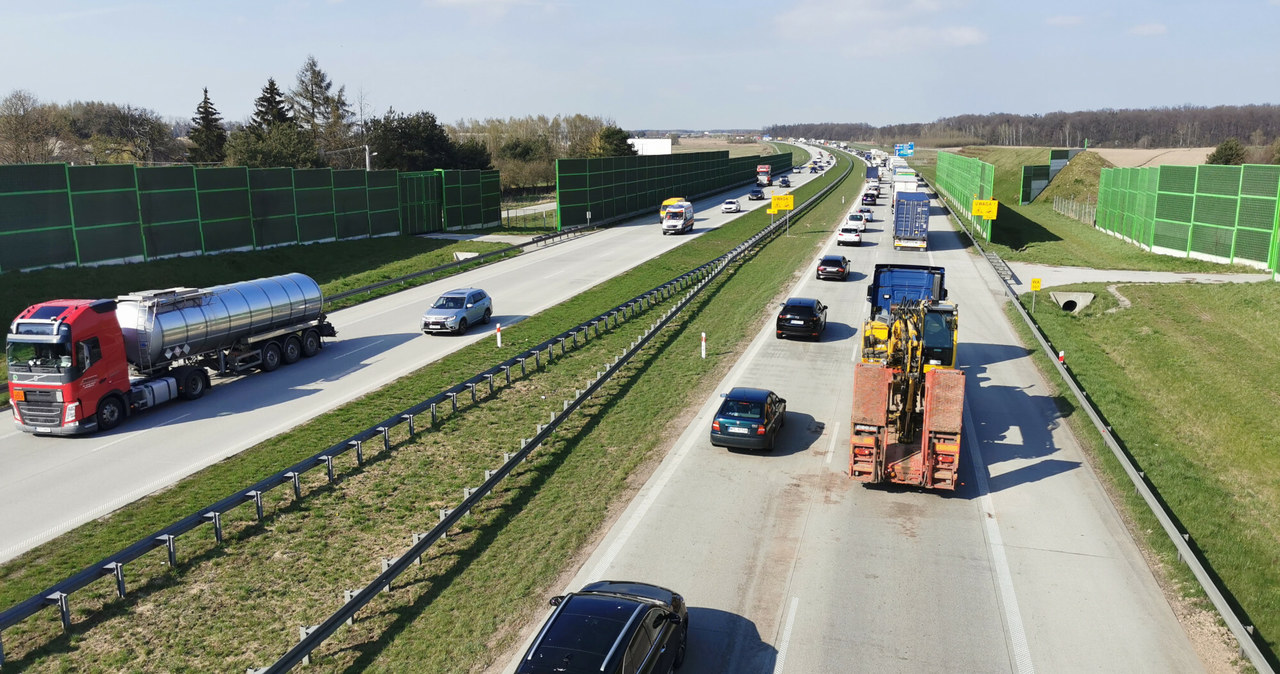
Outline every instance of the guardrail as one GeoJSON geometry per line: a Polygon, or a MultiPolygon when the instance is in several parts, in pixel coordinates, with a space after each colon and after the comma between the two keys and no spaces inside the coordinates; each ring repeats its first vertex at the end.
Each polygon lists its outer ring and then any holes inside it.
{"type": "MultiPolygon", "coordinates": [[[[216,543],[222,544],[222,514],[252,501],[257,521],[264,519],[263,495],[276,487],[291,484],[295,500],[302,500],[301,475],[324,466],[329,483],[335,482],[335,458],[354,451],[357,469],[364,464],[364,443],[381,439],[383,451],[391,451],[390,430],[406,423],[410,437],[416,436],[416,417],[429,413],[432,427],[437,423],[437,405],[448,402],[452,411],[457,411],[459,396],[469,393],[473,402],[478,404],[477,391],[486,384],[491,395],[500,375],[510,384],[512,370],[518,366],[523,377],[527,372],[527,362],[533,360],[535,370],[541,368],[543,356],[550,365],[558,345],[562,357],[571,342],[574,347],[600,334],[602,323],[605,330],[633,317],[683,290],[690,293],[649,329],[579,396],[551,419],[551,425],[540,427],[537,435],[516,454],[526,457],[551,431],[678,313],[706,284],[750,248],[774,234],[840,184],[849,175],[847,171],[793,210],[723,255],[553,337],[422,402],[393,415],[297,463],[232,494],[144,538],[0,613],[0,633],[51,606],[57,606],[64,631],[71,630],[70,595],[103,577],[114,576],[118,598],[126,597],[125,565],[158,548],[165,547],[171,569],[177,565],[177,537],[208,523],[212,526],[216,543]]],[[[365,590],[352,597],[337,614],[347,615],[331,625],[333,617],[314,628],[305,628],[302,642],[267,671],[285,671],[298,663],[350,616],[344,611],[360,597],[363,602],[350,610],[351,616],[377,593],[368,588],[381,588],[403,572],[429,545],[421,536],[413,548],[395,561],[365,590]],[[276,667],[287,660],[284,670],[276,667]],[[303,644],[314,644],[302,651],[303,644]]],[[[443,513],[441,522],[427,535],[433,543],[511,471],[518,461],[509,455],[501,468],[487,473],[485,483],[451,512],[443,513]]],[[[5,660],[0,641],[0,666],[5,660]]]]}
{"type": "MultiPolygon", "coordinates": [[[[1274,674],[1276,670],[1256,639],[1254,625],[1247,625],[1225,593],[1230,590],[1220,585],[1206,567],[1204,562],[1191,546],[1192,539],[1188,532],[1180,530],[1174,520],[1174,515],[1164,504],[1134,458],[1120,445],[1111,429],[1064,363],[1059,361],[1053,345],[1021,303],[1008,277],[1001,276],[1007,296],[1011,298],[1014,306],[1071,392],[1077,405],[1084,410],[1106,445],[1114,455],[1174,546],[1181,561],[1187,565],[1239,644],[1241,655],[1248,658],[1256,670],[1263,674],[1274,674]]],[[[956,218],[965,233],[988,262],[994,264],[972,233],[956,218]]],[[[954,218],[952,209],[948,208],[948,216],[954,218]]]]}

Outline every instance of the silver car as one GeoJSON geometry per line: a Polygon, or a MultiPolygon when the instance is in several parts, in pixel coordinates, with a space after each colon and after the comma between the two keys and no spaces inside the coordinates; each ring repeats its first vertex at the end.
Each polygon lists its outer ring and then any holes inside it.
{"type": "Polygon", "coordinates": [[[442,294],[424,314],[422,318],[422,329],[424,333],[443,332],[451,332],[455,334],[464,334],[470,326],[477,323],[488,324],[492,315],[492,299],[485,291],[473,288],[465,288],[452,290],[442,294]]]}

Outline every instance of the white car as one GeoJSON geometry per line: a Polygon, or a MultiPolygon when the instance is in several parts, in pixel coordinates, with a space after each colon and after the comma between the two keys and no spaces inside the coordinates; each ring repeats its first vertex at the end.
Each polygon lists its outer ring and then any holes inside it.
{"type": "Polygon", "coordinates": [[[839,228],[837,234],[837,245],[841,246],[846,245],[861,245],[862,233],[859,228],[851,223],[846,223],[839,228]]]}
{"type": "Polygon", "coordinates": [[[856,228],[858,232],[863,232],[866,228],[865,224],[868,219],[862,213],[858,213],[849,213],[845,225],[856,228]]]}
{"type": "Polygon", "coordinates": [[[736,213],[741,212],[741,207],[739,201],[734,199],[728,199],[722,205],[722,213],[736,213]]]}
{"type": "Polygon", "coordinates": [[[865,222],[869,223],[874,221],[873,213],[871,207],[859,207],[857,212],[863,215],[865,222]]]}

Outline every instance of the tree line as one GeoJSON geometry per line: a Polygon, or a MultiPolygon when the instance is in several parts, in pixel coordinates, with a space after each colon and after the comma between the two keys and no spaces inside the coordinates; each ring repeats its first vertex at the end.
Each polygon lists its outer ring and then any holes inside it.
{"type": "Polygon", "coordinates": [[[28,91],[16,90],[0,101],[0,163],[70,162],[80,164],[135,163],[311,168],[364,168],[367,151],[375,168],[408,170],[501,168],[504,187],[554,184],[554,160],[565,157],[635,155],[624,132],[610,120],[582,115],[459,122],[443,126],[431,112],[402,113],[390,108],[381,116],[365,118],[363,94],[358,102],[361,115],[356,112],[344,86],[335,86],[314,57],[309,55],[286,92],[270,76],[255,101],[252,114],[244,123],[225,122],[206,88],[191,120],[164,120],[153,110],[104,102],[44,103],[28,91]]]}
{"type": "Polygon", "coordinates": [[[1127,148],[1216,146],[1231,137],[1252,148],[1250,159],[1272,162],[1280,137],[1280,105],[1263,104],[1239,106],[1184,106],[1141,109],[1108,109],[1027,115],[1000,113],[963,115],[941,118],[933,122],[875,126],[863,123],[777,124],[763,129],[766,134],[785,137],[806,137],[883,144],[912,141],[922,146],[939,147],[970,145],[1081,147],[1123,147],[1127,148]]]}

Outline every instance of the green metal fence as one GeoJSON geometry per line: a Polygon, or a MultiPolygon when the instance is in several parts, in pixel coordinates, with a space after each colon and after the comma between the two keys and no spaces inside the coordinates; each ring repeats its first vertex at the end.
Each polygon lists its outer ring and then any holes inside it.
{"type": "Polygon", "coordinates": [[[650,211],[656,216],[662,201],[676,196],[692,199],[754,180],[756,165],[769,164],[775,173],[792,168],[791,153],[730,158],[727,151],[587,159],[561,159],[557,161],[557,227],[577,226],[588,223],[588,212],[592,223],[607,223],[650,211]]]}
{"type": "Polygon", "coordinates": [[[991,239],[992,221],[971,215],[973,199],[989,200],[994,196],[994,166],[977,159],[939,151],[934,188],[952,203],[958,217],[969,224],[987,240],[991,239]]]}
{"type": "Polygon", "coordinates": [[[1099,228],[1154,252],[1231,263],[1239,263],[1276,271],[1277,247],[1280,243],[1280,166],[1268,165],[1223,166],[1218,165],[1105,169],[1101,171],[1097,223],[1099,228]]]}
{"type": "Polygon", "coordinates": [[[0,166],[0,271],[146,260],[183,255],[268,248],[276,246],[400,234],[415,234],[459,227],[500,222],[499,172],[444,170],[401,174],[396,171],[224,167],[200,168],[185,166],[137,168],[133,165],[77,166],[41,164],[0,166]]]}

